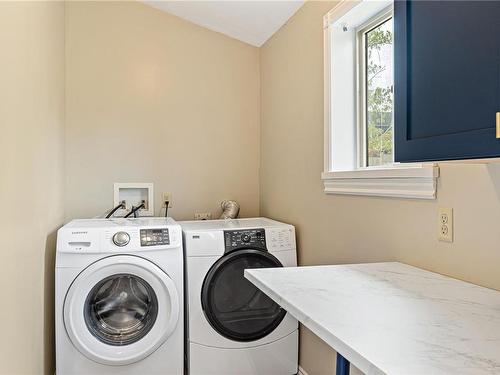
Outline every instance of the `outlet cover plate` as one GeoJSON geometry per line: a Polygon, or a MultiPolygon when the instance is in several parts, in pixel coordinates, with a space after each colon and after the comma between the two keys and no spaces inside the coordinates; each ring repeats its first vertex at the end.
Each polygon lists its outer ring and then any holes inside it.
{"type": "Polygon", "coordinates": [[[453,209],[451,208],[440,207],[438,210],[437,226],[438,234],[438,240],[448,242],[453,242],[453,209]]]}
{"type": "Polygon", "coordinates": [[[211,220],[212,218],[212,214],[210,213],[195,213],[194,215],[194,219],[197,220],[211,220]]]}
{"type": "Polygon", "coordinates": [[[172,201],[173,199],[172,193],[170,192],[163,192],[162,197],[163,202],[162,203],[162,207],[166,206],[165,205],[166,200],[167,201],[169,202],[168,207],[169,208],[171,208],[173,205],[172,201]]]}

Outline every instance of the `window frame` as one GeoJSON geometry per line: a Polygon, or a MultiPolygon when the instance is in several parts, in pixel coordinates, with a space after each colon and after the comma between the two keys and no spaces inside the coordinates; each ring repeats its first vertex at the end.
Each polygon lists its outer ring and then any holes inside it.
{"type": "MultiPolygon", "coordinates": [[[[366,132],[359,124],[360,99],[359,58],[359,45],[355,47],[356,74],[354,79],[355,91],[354,105],[356,118],[352,125],[355,132],[355,141],[353,145],[357,159],[352,169],[346,170],[335,170],[332,161],[334,142],[332,138],[334,124],[332,120],[332,84],[334,72],[332,74],[332,33],[334,29],[350,11],[359,6],[369,7],[370,0],[353,1],[343,0],[324,16],[323,22],[324,34],[324,170],[321,176],[324,184],[324,191],[328,194],[336,194],[359,195],[418,199],[435,199],[439,174],[439,169],[436,163],[396,163],[380,166],[367,167],[360,163],[362,159],[360,153],[364,149],[366,132]]],[[[370,14],[369,18],[357,26],[356,30],[362,30],[364,26],[375,24],[379,19],[379,25],[383,16],[393,12],[392,6],[382,8],[370,14]]],[[[356,13],[360,13],[358,8],[356,13]]]]}

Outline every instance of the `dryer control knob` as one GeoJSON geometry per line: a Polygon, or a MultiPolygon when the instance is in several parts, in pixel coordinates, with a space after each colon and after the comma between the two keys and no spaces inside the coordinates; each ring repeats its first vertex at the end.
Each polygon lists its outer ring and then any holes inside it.
{"type": "Polygon", "coordinates": [[[113,239],[113,243],[117,246],[122,247],[126,245],[130,242],[130,236],[128,233],[124,232],[119,232],[115,233],[112,239],[113,239]]]}

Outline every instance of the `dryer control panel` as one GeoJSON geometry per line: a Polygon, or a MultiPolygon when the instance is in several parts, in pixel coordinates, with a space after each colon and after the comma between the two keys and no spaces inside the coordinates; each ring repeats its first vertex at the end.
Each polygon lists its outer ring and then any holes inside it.
{"type": "Polygon", "coordinates": [[[267,242],[268,250],[272,252],[296,249],[295,234],[294,227],[290,226],[288,227],[281,227],[269,228],[266,232],[267,238],[267,242]]]}
{"type": "Polygon", "coordinates": [[[225,252],[227,253],[234,250],[238,248],[251,247],[259,249],[266,249],[265,230],[260,228],[258,229],[235,230],[231,231],[224,231],[225,248],[225,252]]]}

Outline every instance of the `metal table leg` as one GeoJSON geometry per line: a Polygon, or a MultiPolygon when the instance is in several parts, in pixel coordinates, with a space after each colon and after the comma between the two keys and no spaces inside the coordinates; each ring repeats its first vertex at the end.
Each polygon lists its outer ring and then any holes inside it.
{"type": "Polygon", "coordinates": [[[336,373],[336,375],[349,375],[350,371],[350,362],[339,353],[337,353],[336,373]]]}

